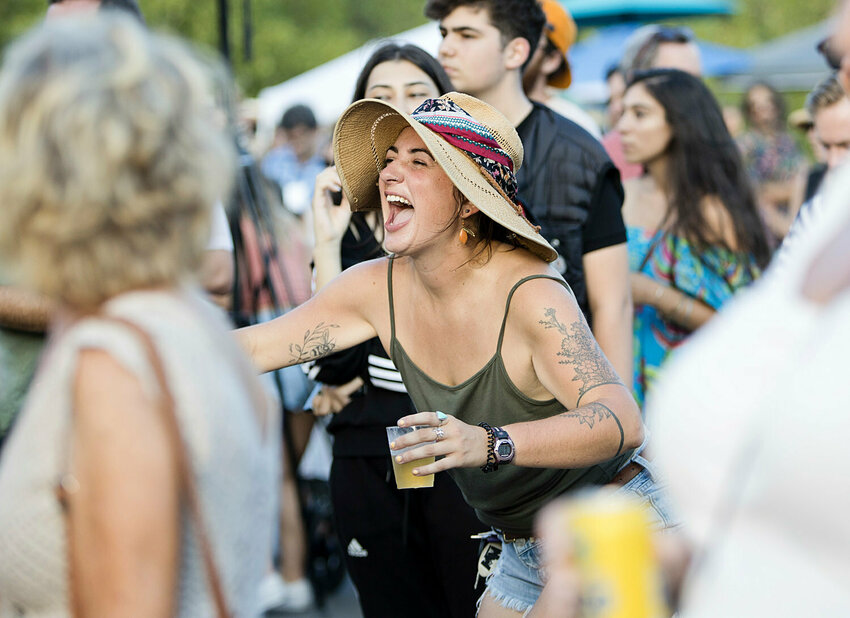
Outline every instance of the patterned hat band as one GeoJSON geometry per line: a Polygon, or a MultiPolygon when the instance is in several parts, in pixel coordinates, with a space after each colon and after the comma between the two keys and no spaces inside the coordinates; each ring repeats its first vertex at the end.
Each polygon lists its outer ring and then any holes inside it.
{"type": "Polygon", "coordinates": [[[471,157],[495,182],[512,202],[517,203],[517,183],[513,167],[513,161],[485,126],[473,118],[453,101],[441,98],[427,100],[412,113],[413,118],[471,157]]]}

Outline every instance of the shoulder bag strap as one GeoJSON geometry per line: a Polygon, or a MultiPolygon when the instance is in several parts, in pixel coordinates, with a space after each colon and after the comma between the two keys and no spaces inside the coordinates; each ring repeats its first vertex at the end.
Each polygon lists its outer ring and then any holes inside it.
{"type": "MultiPolygon", "coordinates": [[[[129,320],[113,316],[98,316],[106,320],[120,324],[136,334],[142,344],[160,389],[160,401],[158,406],[174,449],[180,485],[200,549],[217,618],[227,618],[232,615],[228,610],[220,574],[216,565],[204,520],[200,501],[186,445],[183,439],[176,414],[174,398],[169,388],[163,364],[150,335],[137,325],[129,320]]],[[[68,508],[68,491],[64,485],[67,476],[57,490],[65,514],[68,542],[69,595],[73,616],[81,616],[78,600],[74,592],[71,561],[73,550],[68,508]]]]}

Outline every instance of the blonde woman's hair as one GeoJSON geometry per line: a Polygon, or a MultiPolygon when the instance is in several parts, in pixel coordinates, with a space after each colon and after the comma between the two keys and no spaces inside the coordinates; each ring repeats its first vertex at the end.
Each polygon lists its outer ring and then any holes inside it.
{"type": "Polygon", "coordinates": [[[209,236],[209,212],[214,201],[227,198],[235,167],[235,151],[224,132],[224,122],[216,118],[208,63],[177,39],[149,33],[128,16],[100,14],[79,19],[65,18],[41,25],[9,48],[0,75],[0,254],[20,276],[21,282],[73,307],[92,309],[114,295],[134,289],[173,285],[196,269],[209,236]]]}

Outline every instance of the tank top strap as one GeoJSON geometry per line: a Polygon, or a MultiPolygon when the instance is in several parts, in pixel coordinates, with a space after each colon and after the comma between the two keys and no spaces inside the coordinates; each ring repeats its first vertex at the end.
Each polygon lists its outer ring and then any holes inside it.
{"type": "Polygon", "coordinates": [[[395,256],[390,254],[388,261],[387,281],[390,319],[391,331],[391,341],[395,341],[395,331],[394,308],[392,277],[393,265],[395,256]]]}
{"type": "Polygon", "coordinates": [[[501,350],[511,301],[515,292],[520,286],[528,281],[536,279],[550,279],[561,284],[574,296],[573,292],[565,280],[555,276],[549,275],[538,274],[528,276],[521,279],[515,284],[510,291],[506,301],[505,309],[498,340],[496,354],[501,356],[501,350]]]}

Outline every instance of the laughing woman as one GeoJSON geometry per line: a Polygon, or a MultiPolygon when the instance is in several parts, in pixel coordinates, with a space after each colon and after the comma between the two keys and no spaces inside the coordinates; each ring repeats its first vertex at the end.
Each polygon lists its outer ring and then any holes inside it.
{"type": "Polygon", "coordinates": [[[343,189],[354,210],[382,209],[388,256],[347,269],[306,304],[275,321],[238,331],[242,344],[263,372],[320,357],[377,336],[398,368],[419,413],[400,418],[398,424],[432,426],[397,440],[397,447],[421,445],[400,457],[406,462],[434,455],[442,458],[413,472],[422,475],[449,470],[481,520],[501,535],[503,552],[480,609],[483,616],[518,616],[534,605],[543,588],[531,529],[536,511],[554,497],[581,487],[615,482],[637,492],[653,489],[645,461],[637,454],[644,435],[638,407],[596,344],[567,285],[548,265],[557,255],[525,217],[516,200],[515,174],[524,157],[521,143],[511,124],[493,108],[467,95],[454,93],[427,100],[410,115],[378,100],[352,103],[337,123],[333,148],[343,189]]]}

